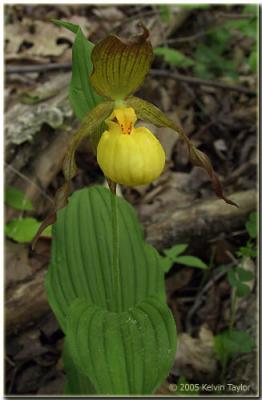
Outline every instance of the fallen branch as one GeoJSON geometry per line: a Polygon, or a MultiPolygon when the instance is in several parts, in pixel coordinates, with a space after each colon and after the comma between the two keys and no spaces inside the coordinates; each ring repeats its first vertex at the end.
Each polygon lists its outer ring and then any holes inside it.
{"type": "Polygon", "coordinates": [[[229,197],[239,204],[239,208],[233,207],[225,203],[219,199],[215,199],[202,201],[190,207],[179,209],[171,214],[167,215],[164,220],[155,223],[149,224],[146,230],[146,236],[147,240],[160,250],[170,247],[176,243],[188,243],[192,246],[198,246],[202,243],[216,236],[221,233],[228,234],[243,227],[249,213],[256,209],[256,190],[250,190],[239,192],[229,197]]]}
{"type": "Polygon", "coordinates": [[[246,94],[252,96],[256,96],[256,91],[246,88],[241,86],[229,85],[225,83],[217,81],[209,80],[202,79],[183,75],[169,71],[163,70],[151,69],[151,74],[157,76],[161,76],[171,78],[175,80],[183,82],[190,83],[194,85],[199,85],[206,86],[215,87],[227,90],[234,91],[246,94]]]}
{"type": "Polygon", "coordinates": [[[50,308],[47,301],[47,297],[44,288],[44,278],[46,270],[41,270],[33,274],[28,281],[20,283],[11,288],[8,289],[6,293],[5,312],[5,325],[7,334],[12,333],[18,330],[22,330],[26,328],[28,324],[41,318],[50,308]]]}

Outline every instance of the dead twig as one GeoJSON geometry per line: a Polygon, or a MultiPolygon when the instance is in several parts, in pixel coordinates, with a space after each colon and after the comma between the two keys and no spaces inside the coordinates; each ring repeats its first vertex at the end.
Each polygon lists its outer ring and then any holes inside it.
{"type": "Polygon", "coordinates": [[[198,85],[215,87],[227,90],[234,91],[246,94],[250,96],[256,96],[256,91],[241,86],[229,85],[227,84],[222,82],[210,80],[206,80],[198,78],[183,75],[169,71],[164,70],[152,69],[150,70],[151,74],[157,76],[161,76],[171,78],[178,81],[190,83],[194,85],[198,85]]]}
{"type": "Polygon", "coordinates": [[[50,71],[63,70],[70,70],[71,68],[71,63],[46,63],[48,64],[34,65],[7,65],[5,70],[6,74],[11,74],[24,73],[24,74],[29,73],[38,72],[38,73],[50,71]]]}
{"type": "Polygon", "coordinates": [[[202,31],[204,32],[198,32],[195,34],[188,36],[175,38],[167,39],[167,43],[170,44],[182,43],[191,42],[198,39],[203,37],[207,35],[210,32],[206,31],[202,31]]]}
{"type": "Polygon", "coordinates": [[[186,322],[186,332],[191,334],[192,330],[192,326],[191,321],[193,316],[196,311],[201,305],[205,298],[204,296],[207,291],[218,281],[228,272],[226,271],[221,271],[206,283],[206,284],[199,292],[195,299],[195,301],[193,305],[190,309],[187,315],[186,322]]]}
{"type": "Polygon", "coordinates": [[[16,366],[15,362],[11,360],[11,358],[7,355],[5,355],[5,359],[10,366],[15,367],[16,366]]]}
{"type": "Polygon", "coordinates": [[[42,196],[46,199],[52,204],[54,204],[54,200],[47,194],[46,194],[44,190],[43,190],[31,179],[19,171],[14,167],[12,165],[5,162],[6,167],[10,169],[18,176],[23,180],[31,185],[32,185],[40,192],[42,196]]]}

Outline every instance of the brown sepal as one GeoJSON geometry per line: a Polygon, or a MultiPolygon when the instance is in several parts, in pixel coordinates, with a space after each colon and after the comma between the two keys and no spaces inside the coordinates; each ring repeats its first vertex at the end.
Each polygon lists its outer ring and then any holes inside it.
{"type": "Polygon", "coordinates": [[[148,30],[143,26],[143,33],[130,40],[122,39],[115,35],[110,35],[95,45],[91,55],[93,66],[93,70],[90,79],[92,85],[99,94],[106,98],[117,100],[123,100],[138,89],[143,82],[145,77],[149,70],[153,57],[153,51],[151,43],[147,40],[149,35],[148,30]]]}
{"type": "Polygon", "coordinates": [[[56,211],[53,211],[42,223],[37,232],[32,242],[31,241],[31,246],[32,250],[34,250],[37,243],[43,231],[50,225],[54,224],[56,221],[56,211]]]}
{"type": "Polygon", "coordinates": [[[193,165],[198,166],[206,170],[211,179],[214,191],[218,197],[222,199],[227,203],[234,206],[239,207],[237,204],[229,199],[224,195],[221,183],[212,166],[211,162],[206,154],[199,150],[192,144],[190,140],[187,136],[183,129],[166,116],[162,111],[152,104],[146,101],[139,98],[133,96],[127,99],[126,102],[127,105],[134,108],[138,117],[143,120],[150,122],[157,126],[162,127],[160,126],[168,127],[172,129],[177,132],[181,140],[183,140],[186,144],[188,149],[190,161],[191,161],[193,165]]]}
{"type": "Polygon", "coordinates": [[[32,249],[34,250],[38,240],[40,237],[43,231],[50,225],[54,224],[56,221],[56,215],[58,210],[66,206],[68,202],[68,198],[70,191],[70,182],[66,182],[57,190],[55,198],[55,206],[51,213],[47,217],[42,223],[37,232],[31,244],[32,249]]]}
{"type": "Polygon", "coordinates": [[[55,196],[55,206],[51,213],[43,222],[33,240],[32,244],[32,248],[34,248],[44,229],[56,221],[56,214],[58,210],[66,206],[70,190],[70,184],[77,172],[77,167],[75,161],[75,153],[77,148],[83,139],[91,136],[97,132],[101,135],[101,130],[99,131],[100,126],[102,126],[104,121],[111,113],[113,109],[113,102],[102,102],[85,115],[79,129],[73,136],[68,146],[68,148],[63,161],[63,173],[65,178],[65,182],[58,190],[55,196]]]}

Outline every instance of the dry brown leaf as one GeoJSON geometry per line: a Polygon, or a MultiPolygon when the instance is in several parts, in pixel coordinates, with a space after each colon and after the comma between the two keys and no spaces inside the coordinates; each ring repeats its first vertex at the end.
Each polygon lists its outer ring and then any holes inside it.
{"type": "Polygon", "coordinates": [[[147,193],[142,193],[143,197],[142,203],[139,206],[139,214],[142,220],[150,220],[152,223],[164,219],[167,214],[167,210],[171,211],[180,208],[185,208],[190,204],[195,197],[194,193],[187,190],[188,186],[189,174],[181,172],[173,172],[168,170],[158,179],[156,187],[147,193]]]}
{"type": "Polygon", "coordinates": [[[28,104],[28,102],[31,98],[31,104],[37,103],[50,98],[56,95],[59,95],[63,90],[67,89],[68,85],[70,81],[71,73],[58,73],[56,74],[52,74],[52,78],[48,80],[40,85],[38,85],[34,88],[27,88],[20,91],[19,94],[23,95],[22,99],[21,99],[23,103],[28,104]]]}
{"type": "Polygon", "coordinates": [[[125,15],[124,12],[120,9],[114,6],[102,6],[104,7],[100,7],[94,8],[93,13],[99,18],[104,19],[102,20],[107,20],[111,22],[121,21],[125,15]]]}
{"type": "Polygon", "coordinates": [[[7,24],[5,28],[5,36],[6,46],[5,51],[8,59],[15,58],[41,57],[58,56],[62,54],[68,47],[68,43],[58,43],[59,39],[63,39],[73,43],[74,35],[66,29],[56,26],[51,22],[47,23],[39,20],[34,21],[25,17],[21,23],[7,24]]]}
{"type": "Polygon", "coordinates": [[[214,337],[212,331],[208,329],[204,323],[200,328],[199,334],[199,338],[194,338],[187,333],[183,333],[178,336],[178,345],[175,363],[174,366],[174,373],[178,376],[183,376],[189,380],[193,378],[204,376],[206,381],[215,374],[217,367],[217,362],[215,357],[213,344],[214,342],[214,337]]]}

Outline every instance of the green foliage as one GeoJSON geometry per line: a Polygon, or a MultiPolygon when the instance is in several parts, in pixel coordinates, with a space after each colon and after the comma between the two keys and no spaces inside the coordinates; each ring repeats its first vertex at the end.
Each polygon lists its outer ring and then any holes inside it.
{"type": "Polygon", "coordinates": [[[258,213],[254,212],[250,214],[249,217],[248,221],[247,221],[245,226],[249,235],[252,239],[256,239],[257,235],[257,214],[258,213]]]}
{"type": "Polygon", "coordinates": [[[247,59],[247,64],[248,64],[250,69],[254,72],[258,71],[257,70],[257,47],[254,45],[252,48],[251,52],[248,58],[247,59]]]}
{"type": "MultiPolygon", "coordinates": [[[[30,243],[33,239],[41,224],[38,220],[34,218],[24,217],[14,219],[5,225],[5,234],[8,238],[13,240],[19,243],[30,243]]],[[[23,192],[14,187],[8,186],[5,189],[5,203],[9,206],[15,209],[23,211],[33,211],[33,206],[30,200],[26,198],[23,192]]],[[[51,227],[44,230],[41,236],[51,237],[51,227]]]]}
{"type": "Polygon", "coordinates": [[[188,67],[194,65],[194,60],[186,56],[181,52],[177,50],[165,47],[159,47],[154,50],[156,56],[161,56],[164,58],[165,62],[169,63],[170,65],[174,65],[178,67],[188,67]]]}
{"type": "Polygon", "coordinates": [[[173,261],[175,261],[180,254],[185,252],[188,247],[188,245],[186,244],[177,244],[168,249],[164,250],[164,253],[166,256],[167,257],[173,261]]]}
{"type": "Polygon", "coordinates": [[[228,46],[230,33],[226,30],[220,28],[219,30],[215,30],[207,36],[207,40],[205,44],[199,44],[196,49],[194,53],[194,59],[196,60],[194,68],[194,74],[198,77],[205,79],[212,78],[218,76],[229,76],[234,79],[238,77],[238,73],[236,71],[236,66],[233,60],[224,56],[228,46]]]}
{"type": "MultiPolygon", "coordinates": [[[[33,218],[18,218],[13,220],[5,225],[5,233],[7,237],[17,242],[22,243],[30,243],[33,239],[37,232],[41,224],[42,223],[33,218]]],[[[51,227],[47,227],[43,232],[41,236],[51,237],[51,227]]]]}
{"type": "Polygon", "coordinates": [[[208,267],[200,258],[193,256],[187,255],[189,256],[181,256],[176,258],[175,262],[178,264],[186,265],[187,266],[194,267],[202,269],[207,269],[208,267]]]}
{"type": "Polygon", "coordinates": [[[254,274],[250,271],[248,271],[241,267],[237,267],[235,270],[238,276],[238,278],[241,282],[245,282],[252,281],[254,278],[254,274]]]}
{"type": "Polygon", "coordinates": [[[124,199],[116,198],[118,214],[119,248],[120,293],[114,292],[112,269],[114,257],[112,242],[112,218],[111,201],[113,196],[109,190],[101,187],[92,187],[74,193],[64,209],[59,210],[56,223],[53,229],[52,257],[46,280],[46,287],[50,304],[66,336],[67,346],[67,356],[65,364],[70,364],[70,357],[74,365],[67,368],[67,392],[82,394],[86,394],[88,384],[83,386],[83,377],[87,377],[88,382],[95,388],[96,394],[150,394],[157,388],[168,373],[173,361],[176,347],[176,332],[173,318],[165,302],[164,279],[160,257],[154,248],[144,242],[141,228],[133,209],[124,199]]]}
{"type": "MultiPolygon", "coordinates": [[[[254,274],[250,271],[245,270],[241,265],[243,263],[240,259],[240,265],[234,268],[232,267],[227,270],[227,277],[228,281],[232,288],[235,288],[236,292],[235,291],[236,296],[240,297],[244,297],[250,293],[250,287],[244,283],[250,281],[254,279],[254,274]]],[[[258,213],[254,212],[250,214],[248,219],[245,225],[247,231],[250,237],[245,246],[241,246],[239,250],[236,253],[237,256],[242,257],[249,257],[253,258],[256,257],[256,245],[252,242],[257,236],[257,214],[258,213]]]]}
{"type": "Polygon", "coordinates": [[[219,334],[215,338],[214,347],[218,358],[222,366],[222,377],[223,375],[227,364],[229,360],[238,354],[246,353],[250,351],[254,348],[255,344],[254,340],[250,337],[248,333],[239,330],[233,329],[235,320],[236,306],[237,297],[243,297],[248,295],[251,291],[250,287],[247,283],[254,280],[254,273],[248,270],[243,267],[245,257],[251,257],[251,250],[254,251],[252,240],[256,238],[257,234],[256,228],[257,226],[257,213],[251,213],[246,224],[246,228],[250,238],[246,246],[241,247],[242,250],[237,252],[237,255],[243,258],[238,261],[240,261],[238,266],[234,267],[221,266],[219,270],[227,272],[227,280],[232,288],[231,301],[231,313],[229,325],[229,329],[219,334]]]}
{"type": "MultiPolygon", "coordinates": [[[[155,49],[155,54],[159,56],[163,56],[166,62],[173,66],[179,67],[192,67],[195,76],[205,79],[211,79],[217,77],[228,77],[236,81],[239,76],[238,69],[240,65],[247,65],[251,71],[255,72],[257,68],[257,6],[251,6],[251,9],[244,7],[243,13],[249,13],[254,15],[250,17],[237,19],[229,19],[222,24],[206,30],[204,39],[200,42],[195,41],[196,45],[193,44],[192,56],[188,57],[181,51],[165,47],[155,49]],[[232,41],[235,35],[242,35],[253,40],[250,53],[241,55],[241,59],[238,61],[238,57],[232,49],[232,41]]],[[[185,7],[190,8],[209,7],[208,3],[201,5],[182,5],[185,7]]]]}
{"type": "Polygon", "coordinates": [[[210,6],[210,4],[197,4],[193,3],[195,4],[178,4],[177,6],[180,8],[185,8],[193,10],[196,9],[202,9],[209,8],[210,6]]]}
{"type": "Polygon", "coordinates": [[[256,72],[257,68],[257,38],[258,34],[257,15],[257,6],[246,6],[243,12],[247,12],[255,15],[251,18],[227,21],[224,26],[227,29],[232,32],[237,32],[241,33],[245,37],[249,37],[247,38],[253,39],[253,44],[251,48],[250,54],[243,60],[249,67],[251,71],[256,72]]]}
{"type": "Polygon", "coordinates": [[[171,21],[172,17],[172,13],[170,7],[171,6],[165,5],[158,5],[155,7],[159,10],[159,14],[163,22],[169,23],[171,21]]]}
{"type": "Polygon", "coordinates": [[[237,252],[236,251],[236,255],[240,257],[244,256],[252,258],[255,258],[257,254],[256,245],[255,247],[254,243],[249,240],[245,245],[246,246],[241,246],[237,252]]]}
{"type": "Polygon", "coordinates": [[[247,332],[236,330],[226,330],[215,336],[214,347],[215,351],[217,355],[218,359],[223,367],[227,364],[230,359],[239,354],[247,353],[251,351],[255,347],[255,343],[254,341],[247,332]]]}
{"type": "Polygon", "coordinates": [[[249,235],[249,239],[246,243],[245,246],[241,246],[237,252],[236,251],[236,255],[239,257],[247,256],[245,257],[255,258],[257,254],[256,244],[257,232],[257,214],[258,213],[254,212],[249,215],[249,216],[248,220],[245,225],[247,232],[249,235]]]}
{"type": "Polygon", "coordinates": [[[83,394],[87,394],[91,395],[96,393],[94,387],[88,378],[88,377],[81,373],[77,367],[76,367],[70,352],[69,347],[67,343],[67,339],[65,339],[63,348],[62,357],[63,365],[67,375],[66,378],[66,382],[64,390],[64,395],[78,395],[79,393],[83,394]]]}
{"type": "Polygon", "coordinates": [[[76,35],[72,50],[72,76],[70,84],[69,95],[70,102],[77,117],[82,120],[86,113],[102,101],[102,99],[95,91],[90,82],[89,77],[93,69],[91,58],[91,53],[94,45],[84,37],[81,28],[77,25],[64,21],[56,20],[52,21],[57,25],[65,28],[76,34],[76,35]]]}
{"type": "Polygon", "coordinates": [[[77,299],[72,305],[69,312],[67,331],[67,339],[73,354],[76,365],[82,373],[90,378],[94,385],[97,393],[102,394],[140,394],[153,393],[164,379],[173,360],[175,344],[175,338],[173,330],[173,319],[166,305],[156,297],[151,297],[131,308],[127,311],[117,313],[102,309],[83,300],[77,299]]]}
{"type": "Polygon", "coordinates": [[[239,297],[243,297],[249,294],[250,292],[250,288],[247,284],[243,283],[251,280],[254,279],[254,275],[251,271],[247,271],[240,267],[236,267],[238,268],[230,268],[227,273],[227,277],[228,281],[231,286],[231,287],[236,289],[236,295],[239,297]]]}
{"type": "Polygon", "coordinates": [[[26,198],[23,192],[15,188],[16,187],[7,186],[5,189],[5,203],[9,206],[15,209],[25,211],[29,211],[33,210],[33,206],[30,200],[26,198]]]}
{"type": "Polygon", "coordinates": [[[188,246],[187,244],[177,244],[171,248],[164,251],[165,257],[161,257],[161,262],[162,268],[165,273],[169,271],[173,264],[180,264],[192,267],[194,267],[202,269],[207,269],[208,265],[203,262],[200,258],[194,256],[186,255],[179,255],[183,253],[184,253],[188,246]]]}
{"type": "Polygon", "coordinates": [[[243,10],[243,13],[257,14],[259,9],[259,6],[254,4],[248,4],[247,6],[246,4],[243,10]]]}
{"type": "Polygon", "coordinates": [[[237,274],[237,270],[235,269],[230,268],[227,274],[227,279],[232,288],[236,288],[236,294],[238,297],[242,297],[246,296],[250,293],[250,289],[249,286],[241,282],[240,278],[239,280],[239,275],[237,274]]]}
{"type": "Polygon", "coordinates": [[[230,20],[225,22],[223,28],[226,29],[239,32],[243,34],[243,36],[249,37],[255,40],[257,39],[257,25],[256,16],[254,16],[254,17],[246,19],[238,19],[230,20]]]}

